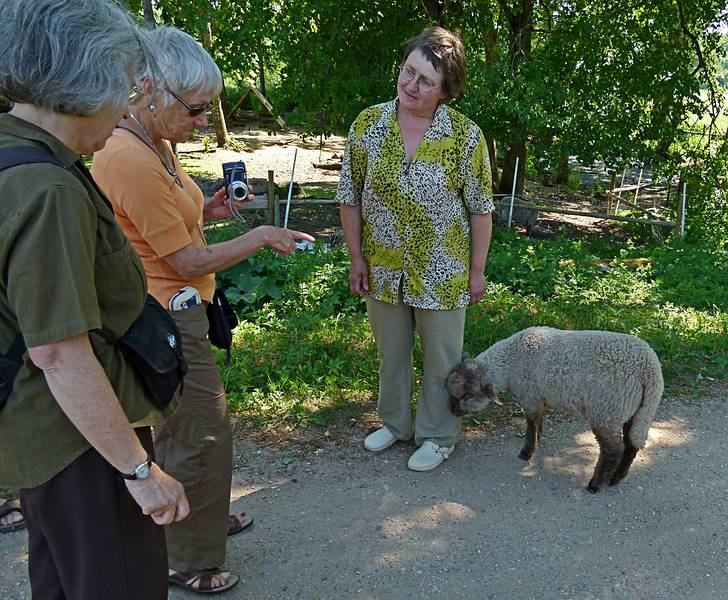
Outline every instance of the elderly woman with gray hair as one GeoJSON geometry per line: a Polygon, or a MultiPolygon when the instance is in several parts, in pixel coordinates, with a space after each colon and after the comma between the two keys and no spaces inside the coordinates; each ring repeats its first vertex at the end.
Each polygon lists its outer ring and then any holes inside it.
{"type": "Polygon", "coordinates": [[[238,582],[237,576],[221,568],[225,560],[226,536],[241,530],[249,521],[244,514],[228,516],[232,473],[232,435],[224,390],[207,335],[209,327],[204,306],[213,298],[216,272],[241,261],[266,245],[282,255],[294,251],[296,239],[314,240],[301,232],[264,225],[229,241],[207,246],[203,231],[204,221],[230,216],[230,207],[225,188],[220,189],[206,205],[200,188],[188,176],[171,150],[171,144],[187,141],[196,128],[207,127],[207,111],[223,86],[220,71],[205,50],[190,36],[172,27],[161,27],[148,34],[160,72],[140,72],[135,81],[145,99],[122,120],[106,147],[94,156],[92,173],[113,204],[116,218],[141,257],[149,282],[150,293],[170,310],[181,331],[189,369],[177,412],[155,430],[155,445],[161,465],[183,483],[190,501],[191,515],[184,521],[166,527],[170,582],[195,592],[213,593],[227,590],[238,582]]]}
{"type": "Polygon", "coordinates": [[[165,543],[161,526],[183,519],[190,511],[182,486],[152,462],[153,451],[150,427],[162,422],[163,414],[150,400],[137,373],[112,341],[122,336],[142,312],[147,288],[140,260],[115,221],[111,207],[92,181],[81,157],[101,149],[129,105],[130,73],[140,68],[149,52],[146,40],[127,15],[109,0],[0,0],[0,92],[14,103],[10,113],[0,116],[0,154],[5,163],[0,174],[0,273],[0,351],[4,356],[17,340],[27,348],[0,414],[0,485],[21,488],[21,502],[28,528],[30,585],[34,599],[115,600],[165,600],[168,586],[165,543]]]}

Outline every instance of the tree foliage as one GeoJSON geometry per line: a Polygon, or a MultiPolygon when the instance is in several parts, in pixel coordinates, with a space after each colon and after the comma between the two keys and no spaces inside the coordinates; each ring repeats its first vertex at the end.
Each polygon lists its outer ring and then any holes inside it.
{"type": "Polygon", "coordinates": [[[491,156],[502,166],[499,187],[510,192],[515,158],[519,159],[521,175],[529,151],[542,170],[556,173],[570,155],[587,164],[600,159],[613,169],[632,163],[647,164],[666,178],[677,177],[692,181],[690,214],[698,214],[703,227],[723,217],[720,189],[726,181],[725,32],[720,26],[728,16],[724,0],[497,0],[285,0],[184,0],[157,0],[156,7],[163,21],[179,26],[200,39],[207,22],[212,23],[212,54],[229,80],[252,83],[262,70],[275,85],[269,93],[276,109],[302,125],[305,133],[326,135],[344,131],[361,108],[394,97],[397,67],[405,40],[429,25],[438,24],[461,32],[468,56],[468,86],[455,107],[477,121],[488,139],[491,156]],[[699,186],[698,172],[711,175],[709,183],[699,186]]]}

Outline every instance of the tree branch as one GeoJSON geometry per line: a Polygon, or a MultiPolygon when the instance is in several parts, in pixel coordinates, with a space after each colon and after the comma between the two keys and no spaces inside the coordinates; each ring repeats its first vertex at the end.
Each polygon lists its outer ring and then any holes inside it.
{"type": "Polygon", "coordinates": [[[710,99],[709,103],[710,109],[711,121],[708,133],[708,141],[710,142],[712,131],[719,115],[719,109],[716,97],[716,93],[710,71],[706,63],[698,37],[690,31],[686,21],[682,4],[682,0],[675,0],[681,29],[693,45],[698,62],[697,66],[691,75],[695,75],[699,71],[703,71],[709,89],[710,99]]]}

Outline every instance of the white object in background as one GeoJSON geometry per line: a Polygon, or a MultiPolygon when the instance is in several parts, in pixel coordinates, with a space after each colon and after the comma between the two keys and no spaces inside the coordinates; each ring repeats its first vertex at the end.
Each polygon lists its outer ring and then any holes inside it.
{"type": "Polygon", "coordinates": [[[286,228],[288,227],[288,221],[292,192],[292,188],[294,180],[294,176],[296,164],[297,154],[297,148],[295,148],[292,168],[287,199],[286,208],[283,227],[286,228]]]}
{"type": "Polygon", "coordinates": [[[519,161],[519,157],[517,155],[515,164],[513,181],[511,198],[510,202],[510,206],[508,222],[507,228],[510,229],[511,225],[514,203],[515,192],[517,181],[519,161]]]}
{"type": "Polygon", "coordinates": [[[682,198],[681,225],[681,238],[684,238],[685,234],[685,223],[686,201],[686,194],[687,182],[683,182],[682,198]]]}

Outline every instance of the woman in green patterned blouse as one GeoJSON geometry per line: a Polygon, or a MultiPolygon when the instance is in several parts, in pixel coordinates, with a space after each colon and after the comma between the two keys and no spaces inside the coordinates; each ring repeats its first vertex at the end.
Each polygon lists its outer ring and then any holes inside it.
{"type": "Polygon", "coordinates": [[[463,43],[450,31],[437,27],[424,31],[407,43],[397,83],[397,99],[365,109],[351,126],[338,191],[342,223],[351,260],[350,286],[353,293],[365,296],[368,314],[380,357],[378,413],[384,425],[364,440],[365,449],[375,452],[384,450],[398,440],[414,439],[418,448],[407,464],[411,470],[426,471],[435,468],[453,452],[460,431],[460,419],[451,414],[445,378],[461,358],[466,307],[482,300],[485,287],[484,271],[491,234],[492,186],[488,153],[481,130],[471,121],[442,102],[458,97],[466,81],[463,43]],[[423,351],[423,377],[414,428],[410,405],[413,380],[412,353],[415,329],[419,334],[423,351]]]}

